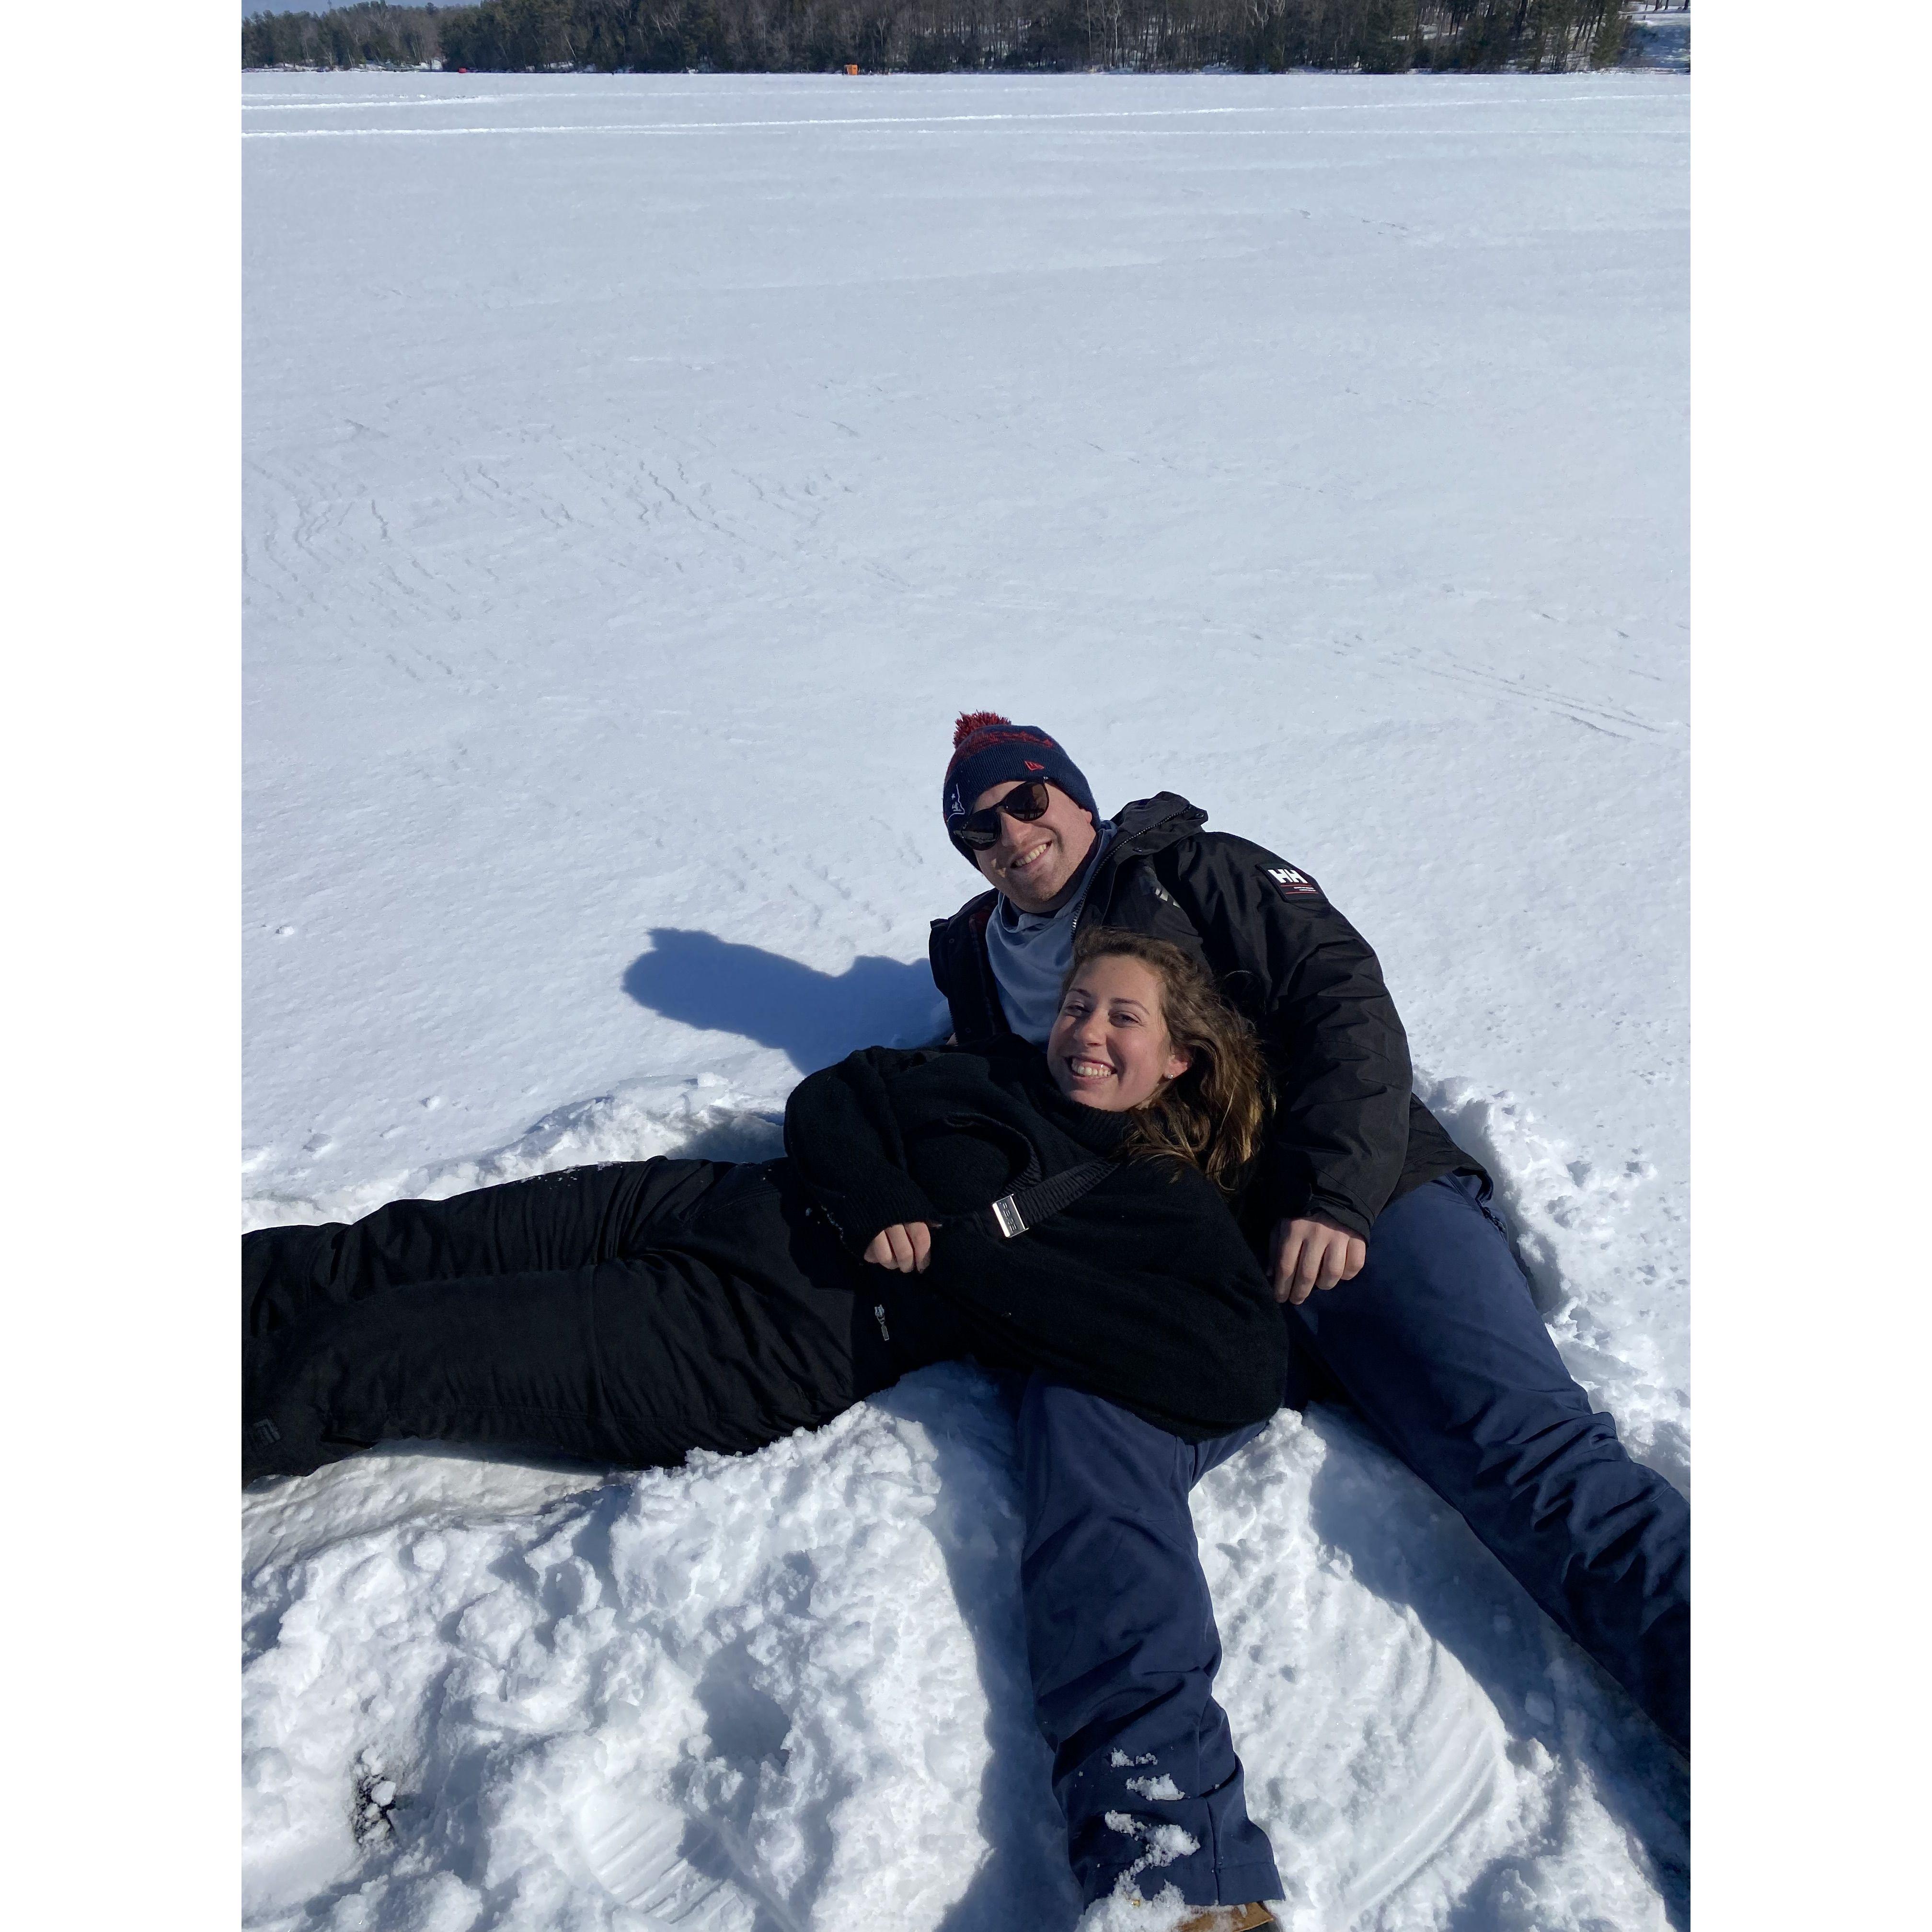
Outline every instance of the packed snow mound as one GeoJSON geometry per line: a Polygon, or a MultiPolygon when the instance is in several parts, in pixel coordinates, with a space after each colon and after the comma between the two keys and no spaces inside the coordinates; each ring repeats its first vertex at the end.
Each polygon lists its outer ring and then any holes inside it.
{"type": "MultiPolygon", "coordinates": [[[[248,1922],[394,1928],[485,1922],[723,1928],[1071,1925],[1078,1914],[1029,1702],[1018,1598],[1018,1516],[1010,1412],[988,1379],[950,1366],[926,1372],[831,1424],[745,1459],[694,1456],[683,1470],[624,1476],[388,1448],[250,1498],[244,1610],[244,1840],[248,1922]]],[[[1250,1772],[1250,1806],[1276,1845],[1293,1927],[1430,1923],[1479,1887],[1524,1931],[1664,1924],[1662,1894],[1681,1899],[1686,1855],[1682,1790],[1654,1732],[1546,1624],[1455,1518],[1342,1418],[1280,1416],[1260,1442],[1201,1486],[1195,1511],[1228,1654],[1220,1688],[1250,1772]]],[[[1123,1905],[1100,1923],[1146,1923],[1123,1905]]]]}
{"type": "MultiPolygon", "coordinates": [[[[950,1366],[926,1372],[821,1430],[742,1459],[695,1456],[683,1470],[626,1476],[384,1449],[249,1498],[244,1634],[244,1837],[248,1922],[395,1928],[490,1922],[726,1928],[1069,1925],[1078,1916],[1030,1714],[1018,1598],[1018,1517],[1010,1413],[990,1380],[950,1366]]],[[[1220,1687],[1250,1771],[1250,1804],[1277,1846],[1293,1927],[1430,1922],[1480,1883],[1525,1930],[1664,1923],[1659,1888],[1681,1894],[1685,1852],[1682,1790],[1645,1721],[1556,1637],[1456,1518],[1339,1415],[1281,1415],[1261,1441],[1202,1486],[1196,1514],[1228,1654],[1220,1687]]]]}
{"type": "Polygon", "coordinates": [[[1460,1144],[1482,1160],[1496,1184],[1494,1204],[1515,1237],[1514,1245],[1568,1370],[1598,1407],[1615,1415],[1624,1446],[1687,1495],[1690,1493],[1689,1397],[1683,1353],[1671,1318],[1689,1294],[1681,1230],[1667,1210],[1654,1219],[1628,1212],[1658,1178],[1654,1166],[1635,1158],[1605,1172],[1586,1155],[1542,1132],[1535,1111],[1506,1090],[1485,1094],[1468,1080],[1421,1077],[1417,1090],[1460,1144]]]}
{"type": "MultiPolygon", "coordinates": [[[[248,1923],[388,1928],[526,1922],[615,1928],[1006,1928],[1017,1924],[1159,1928],[1182,1915],[1160,1901],[1156,1844],[1139,1880],[1150,1903],[1109,1900],[1079,1916],[1050,1795],[1048,1754],[1033,1726],[1018,1593],[1019,1519],[1010,1390],[965,1366],[921,1372],[835,1421],[746,1458],[695,1454],[680,1470],[628,1474],[419,1445],[392,1445],[244,1495],[244,1847],[248,1923]]],[[[1502,1927],[1659,1926],[1688,1865],[1683,1792],[1673,1760],[1617,1688],[1556,1634],[1456,1517],[1341,1411],[1282,1414],[1261,1440],[1202,1484],[1194,1509],[1226,1654],[1220,1688],[1288,1887],[1286,1925],[1427,1924],[1480,1886],[1502,1927]]],[[[644,1082],[551,1114],[502,1150],[414,1178],[434,1195],[592,1161],[674,1153],[760,1159],[778,1151],[777,1114],[715,1082],[644,1082]]],[[[1585,1343],[1590,1295],[1565,1274],[1615,1244],[1617,1197],[1540,1138],[1510,1099],[1438,1084],[1446,1118],[1498,1173],[1499,1198],[1538,1216],[1530,1250],[1559,1336],[1634,1399],[1650,1384],[1585,1343]]],[[[380,1204],[373,1187],[304,1204],[254,1198],[246,1222],[348,1217],[380,1204]]]]}
{"type": "Polygon", "coordinates": [[[242,1228],[355,1220],[392,1199],[434,1199],[566,1168],[611,1161],[642,1161],[670,1153],[691,1160],[758,1160],[776,1158],[782,1150],[782,1105],[758,1102],[714,1074],[621,1082],[608,1093],[552,1110],[503,1147],[479,1156],[432,1163],[385,1180],[352,1185],[316,1196],[262,1192],[244,1198],[242,1228]]]}

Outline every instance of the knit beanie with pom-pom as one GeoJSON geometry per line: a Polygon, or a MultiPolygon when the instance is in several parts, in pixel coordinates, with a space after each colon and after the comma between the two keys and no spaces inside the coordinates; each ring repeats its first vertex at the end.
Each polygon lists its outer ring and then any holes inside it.
{"type": "Polygon", "coordinates": [[[1044,780],[1052,784],[1088,812],[1097,827],[1101,819],[1087,781],[1057,741],[1036,727],[1018,725],[991,711],[962,713],[955,724],[953,752],[944,777],[941,805],[950,836],[956,848],[976,865],[976,854],[956,836],[956,826],[970,812],[976,798],[988,788],[1004,782],[1044,780]]]}

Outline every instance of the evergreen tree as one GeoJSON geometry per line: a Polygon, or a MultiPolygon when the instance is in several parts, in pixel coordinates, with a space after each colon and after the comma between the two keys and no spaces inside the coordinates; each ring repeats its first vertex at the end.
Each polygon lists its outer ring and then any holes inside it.
{"type": "Polygon", "coordinates": [[[264,13],[242,22],[243,66],[412,66],[427,62],[483,71],[577,68],[604,70],[830,71],[853,63],[868,70],[1059,70],[1096,66],[1172,71],[1225,64],[1253,72],[1308,68],[1388,74],[1412,70],[1562,71],[1612,64],[1622,53],[1626,29],[1623,0],[482,0],[476,5],[416,10],[364,0],[322,15],[264,13]]]}

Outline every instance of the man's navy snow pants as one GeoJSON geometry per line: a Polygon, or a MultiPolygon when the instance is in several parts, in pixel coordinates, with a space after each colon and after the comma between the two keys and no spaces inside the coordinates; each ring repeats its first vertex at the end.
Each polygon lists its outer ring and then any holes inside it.
{"type": "MultiPolygon", "coordinates": [[[[1454,1508],[1537,1602],[1624,1687],[1677,1744],[1688,1748],[1689,1510],[1681,1495],[1630,1457],[1563,1366],[1504,1234],[1484,1206],[1481,1181],[1458,1175],[1426,1183],[1393,1203],[1373,1224],[1362,1273],[1283,1314],[1316,1380],[1344,1394],[1400,1456],[1454,1508]]],[[[1211,1686],[1220,1652],[1188,1507],[1191,1486],[1258,1431],[1190,1447],[1098,1397],[1034,1376],[1018,1418],[1026,1513],[1023,1588],[1037,1717],[1050,1744],[1076,1876],[1090,1901],[1130,1874],[1147,1896],[1172,1883],[1190,1904],[1234,1903],[1280,1895],[1266,1836],[1246,1816],[1241,1768],[1211,1686]]]]}

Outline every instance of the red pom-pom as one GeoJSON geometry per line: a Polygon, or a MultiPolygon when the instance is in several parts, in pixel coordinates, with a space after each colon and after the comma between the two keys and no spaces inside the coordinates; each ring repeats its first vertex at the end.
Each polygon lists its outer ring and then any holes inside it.
{"type": "Polygon", "coordinates": [[[956,724],[953,740],[956,752],[966,739],[981,730],[995,725],[1010,725],[1012,721],[999,714],[987,711],[960,713],[956,724]]]}

